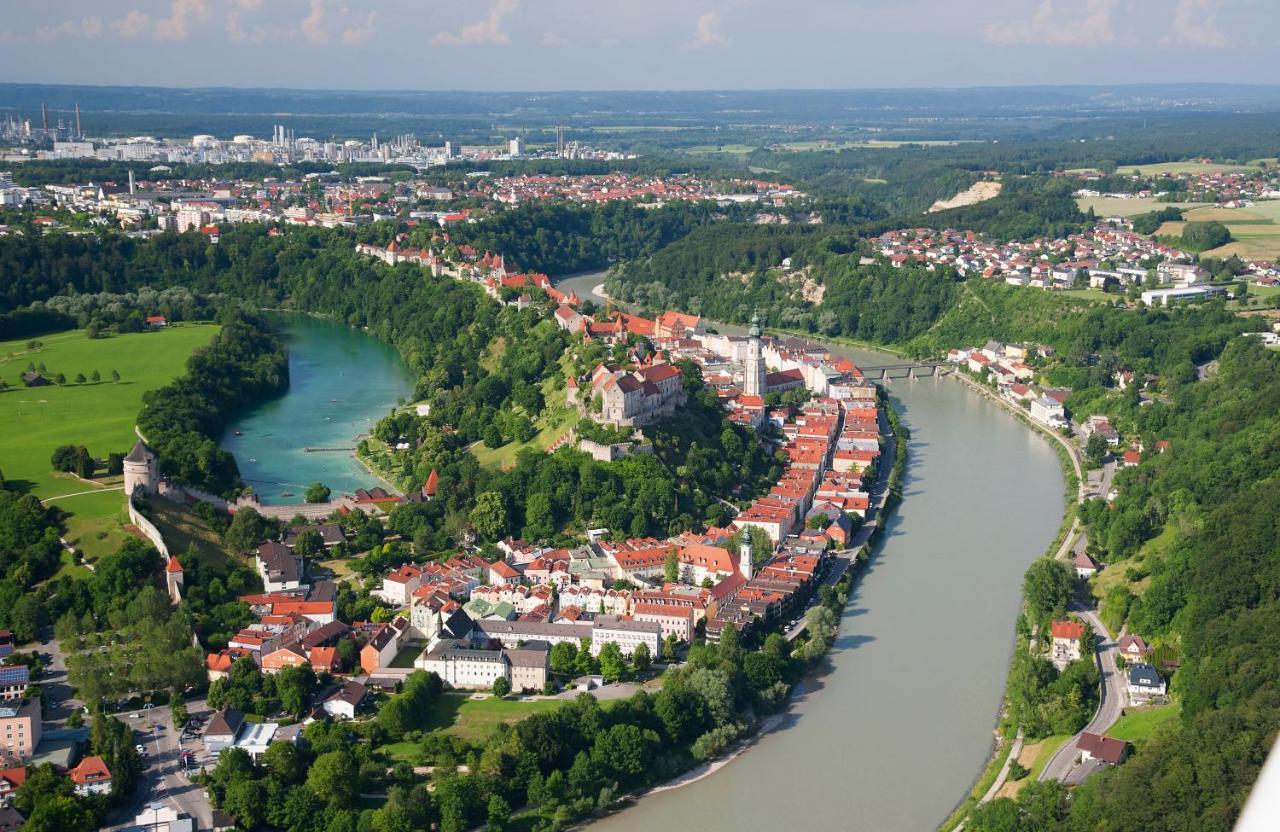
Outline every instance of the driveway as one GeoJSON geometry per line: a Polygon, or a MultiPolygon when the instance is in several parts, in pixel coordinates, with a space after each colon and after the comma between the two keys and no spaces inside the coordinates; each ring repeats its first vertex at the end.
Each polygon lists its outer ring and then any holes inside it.
{"type": "MultiPolygon", "coordinates": [[[[1101,675],[1100,704],[1094,716],[1082,731],[1103,734],[1112,727],[1122,714],[1126,699],[1126,687],[1123,675],[1116,666],[1117,645],[1093,610],[1076,609],[1077,613],[1092,627],[1098,638],[1096,658],[1099,664],[1101,675]]],[[[1057,752],[1041,773],[1039,780],[1057,780],[1078,782],[1078,778],[1073,778],[1078,753],[1075,746],[1081,734],[1077,734],[1057,752]]]]}

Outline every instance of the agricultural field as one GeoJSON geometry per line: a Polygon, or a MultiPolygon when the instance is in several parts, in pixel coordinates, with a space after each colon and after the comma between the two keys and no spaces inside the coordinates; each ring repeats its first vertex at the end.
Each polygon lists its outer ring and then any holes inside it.
{"type": "MultiPolygon", "coordinates": [[[[1223,164],[1190,160],[1181,162],[1157,163],[1141,165],[1119,165],[1116,170],[1117,175],[1137,175],[1145,177],[1168,175],[1235,172],[1246,172],[1261,169],[1254,161],[1248,164],[1223,164]]],[[[1065,171],[1069,173],[1080,173],[1093,172],[1094,168],[1077,168],[1065,171]]]]}
{"type": "Polygon", "coordinates": [[[1122,217],[1131,217],[1169,207],[1188,209],[1203,207],[1204,203],[1163,203],[1151,198],[1133,199],[1098,197],[1082,197],[1075,200],[1080,211],[1088,211],[1091,207],[1097,217],[1102,218],[1117,216],[1122,217]]]}
{"type": "Polygon", "coordinates": [[[128,452],[134,441],[134,424],[146,391],[160,387],[184,373],[188,356],[211,339],[219,328],[213,325],[185,325],[154,332],[130,334],[89,340],[82,329],[40,337],[38,349],[30,349],[28,340],[0,342],[0,377],[9,387],[0,393],[0,458],[5,478],[69,513],[66,538],[71,544],[84,549],[88,560],[115,549],[125,537],[121,477],[83,480],[71,474],[52,472],[49,461],[55,447],[66,444],[85,445],[96,458],[104,458],[111,452],[128,452]],[[48,378],[64,374],[68,383],[29,388],[23,385],[22,375],[30,365],[44,365],[48,378]],[[74,382],[79,373],[90,379],[97,370],[101,381],[74,382]],[[120,382],[112,382],[112,371],[119,373],[120,382]]]}
{"type": "MultiPolygon", "coordinates": [[[[1234,238],[1233,242],[1212,251],[1203,252],[1201,256],[1228,257],[1234,254],[1246,259],[1274,259],[1280,256],[1280,201],[1262,201],[1249,208],[1229,209],[1210,206],[1194,208],[1184,213],[1184,222],[1197,222],[1218,221],[1227,226],[1234,238]]],[[[1164,224],[1157,232],[1157,236],[1179,236],[1185,223],[1170,222],[1164,224]]]]}

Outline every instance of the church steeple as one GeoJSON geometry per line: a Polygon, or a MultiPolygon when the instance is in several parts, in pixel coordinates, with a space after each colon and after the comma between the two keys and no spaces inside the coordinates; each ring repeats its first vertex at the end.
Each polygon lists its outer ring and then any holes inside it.
{"type": "Polygon", "coordinates": [[[765,376],[766,372],[762,355],[760,321],[758,313],[753,313],[749,334],[748,349],[745,368],[743,390],[746,395],[764,397],[766,384],[765,376]]]}

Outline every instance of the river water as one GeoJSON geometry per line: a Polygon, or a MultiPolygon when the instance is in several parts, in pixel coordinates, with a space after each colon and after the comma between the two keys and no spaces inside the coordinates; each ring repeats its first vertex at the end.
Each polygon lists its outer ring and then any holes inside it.
{"type": "MultiPolygon", "coordinates": [[[[1062,518],[1065,493],[1058,460],[1047,440],[986,399],[947,379],[889,381],[888,392],[912,434],[903,500],[888,523],[884,541],[856,585],[828,661],[790,706],[782,725],[715,774],[687,786],[644,797],[637,805],[594,825],[608,832],[783,829],[924,832],[934,829],[965,794],[990,754],[996,715],[1012,648],[1022,572],[1051,543],[1062,518]]],[[[836,347],[863,366],[895,362],[886,354],[836,347]]],[[[601,277],[586,274],[563,282],[586,299],[601,277]]]]}
{"type": "Polygon", "coordinates": [[[306,485],[321,481],[337,494],[381,484],[353,456],[357,436],[365,433],[399,401],[411,394],[415,378],[394,348],[360,331],[335,322],[298,315],[281,316],[288,337],[290,385],[286,393],[247,412],[229,426],[221,444],[235,455],[243,479],[267,505],[302,502],[306,485]],[[306,448],[343,449],[308,452],[306,448]]]}

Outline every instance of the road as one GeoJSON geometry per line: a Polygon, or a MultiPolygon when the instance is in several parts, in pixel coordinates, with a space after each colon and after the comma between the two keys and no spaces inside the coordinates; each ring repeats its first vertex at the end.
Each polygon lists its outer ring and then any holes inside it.
{"type": "MultiPolygon", "coordinates": [[[[1123,675],[1116,666],[1117,645],[1093,610],[1080,608],[1073,610],[1091,626],[1097,635],[1097,654],[1102,680],[1099,706],[1094,716],[1082,731],[1104,734],[1112,727],[1122,714],[1126,699],[1126,687],[1123,675]]],[[[1076,743],[1080,736],[1078,732],[1051,759],[1040,775],[1040,780],[1065,780],[1070,776],[1075,766],[1077,754],[1076,743]]]]}
{"type": "MultiPolygon", "coordinates": [[[[143,762],[144,770],[132,800],[112,815],[113,824],[103,828],[109,832],[116,832],[132,826],[134,817],[149,803],[160,802],[194,818],[198,829],[207,829],[212,827],[212,810],[204,790],[181,774],[179,730],[173,726],[171,711],[167,706],[118,714],[119,718],[134,729],[137,743],[145,747],[143,762]]],[[[191,717],[206,716],[210,711],[202,699],[186,703],[191,717]]],[[[203,753],[202,744],[197,740],[187,743],[187,748],[198,751],[197,764],[207,764],[212,761],[200,757],[203,753]]]]}
{"type": "Polygon", "coordinates": [[[54,726],[48,723],[56,723],[59,728],[73,710],[79,708],[82,703],[72,698],[72,690],[67,680],[66,657],[53,635],[52,627],[43,629],[37,650],[43,655],[48,655],[50,658],[39,681],[45,701],[44,727],[46,730],[54,726]]]}

